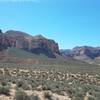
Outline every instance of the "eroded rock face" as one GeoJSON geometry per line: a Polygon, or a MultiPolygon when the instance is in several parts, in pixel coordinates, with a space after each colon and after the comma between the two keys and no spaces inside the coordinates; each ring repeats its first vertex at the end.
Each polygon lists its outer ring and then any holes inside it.
{"type": "Polygon", "coordinates": [[[35,36],[31,41],[31,51],[37,53],[37,54],[42,53],[47,55],[48,56],[54,57],[55,56],[54,53],[59,54],[60,54],[58,45],[59,44],[55,43],[55,41],[48,39],[45,38],[40,36],[39,34],[39,36],[35,36]]]}
{"type": "Polygon", "coordinates": [[[16,39],[9,37],[8,37],[2,33],[0,33],[0,51],[4,50],[2,49],[7,49],[9,47],[15,47],[16,45],[16,39]]]}
{"type": "Polygon", "coordinates": [[[22,33],[24,32],[9,30],[11,31],[8,31],[4,33],[3,34],[1,30],[0,33],[0,50],[7,49],[9,47],[13,47],[23,49],[28,51],[31,52],[38,54],[44,54],[49,57],[56,57],[55,54],[56,52],[56,54],[60,54],[58,44],[54,41],[50,39],[47,39],[41,35],[34,36],[34,37],[30,35],[26,34],[28,33],[22,33]]]}
{"type": "Polygon", "coordinates": [[[97,47],[83,46],[81,47],[76,47],[71,50],[67,50],[63,51],[65,50],[61,51],[62,55],[69,56],[75,58],[75,57],[79,57],[80,60],[80,56],[82,60],[82,56],[84,59],[84,56],[91,59],[95,59],[95,58],[100,56],[100,48],[98,47],[97,47]]]}

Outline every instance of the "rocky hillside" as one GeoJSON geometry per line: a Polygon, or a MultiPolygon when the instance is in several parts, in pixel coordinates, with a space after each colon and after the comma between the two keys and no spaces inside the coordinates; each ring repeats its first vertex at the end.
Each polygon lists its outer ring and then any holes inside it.
{"type": "Polygon", "coordinates": [[[65,50],[61,50],[61,54],[66,57],[71,57],[75,59],[86,61],[90,61],[89,62],[100,58],[100,47],[94,47],[86,46],[82,46],[80,47],[76,47],[71,50],[67,49],[65,50]]]}
{"type": "Polygon", "coordinates": [[[58,45],[54,40],[48,39],[42,36],[43,35],[32,36],[26,33],[18,31],[10,30],[4,33],[1,31],[0,32],[0,51],[6,50],[9,46],[10,47],[19,48],[27,51],[30,52],[40,55],[41,54],[43,54],[49,57],[54,58],[56,57],[55,54],[60,54],[58,45]]]}

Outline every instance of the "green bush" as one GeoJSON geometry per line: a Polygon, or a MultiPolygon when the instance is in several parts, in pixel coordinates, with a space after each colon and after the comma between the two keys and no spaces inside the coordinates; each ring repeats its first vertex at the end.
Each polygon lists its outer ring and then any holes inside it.
{"type": "Polygon", "coordinates": [[[0,86],[0,94],[3,94],[8,96],[9,94],[10,96],[10,90],[8,86],[0,86]]]}
{"type": "Polygon", "coordinates": [[[41,99],[37,96],[39,95],[35,95],[33,94],[29,97],[31,97],[31,100],[39,100],[41,99]]]}
{"type": "Polygon", "coordinates": [[[31,100],[31,99],[24,91],[20,90],[18,90],[15,95],[14,100],[31,100]]]}
{"type": "Polygon", "coordinates": [[[87,100],[96,100],[95,97],[91,96],[87,98],[89,99],[87,100]]]}
{"type": "Polygon", "coordinates": [[[7,82],[5,81],[1,81],[1,85],[3,86],[7,86],[7,82]]]}
{"type": "Polygon", "coordinates": [[[36,89],[40,84],[41,86],[41,82],[39,80],[35,80],[34,78],[34,80],[31,84],[32,89],[35,90],[36,90],[36,89]]]}
{"type": "Polygon", "coordinates": [[[25,90],[30,90],[30,88],[27,82],[23,80],[19,80],[18,82],[17,80],[17,87],[20,88],[21,88],[25,90]]]}

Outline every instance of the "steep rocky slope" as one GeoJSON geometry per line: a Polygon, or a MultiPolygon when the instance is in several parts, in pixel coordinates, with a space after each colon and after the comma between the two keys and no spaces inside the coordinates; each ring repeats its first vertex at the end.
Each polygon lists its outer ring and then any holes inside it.
{"type": "Polygon", "coordinates": [[[55,54],[60,54],[58,45],[54,40],[48,39],[47,39],[41,35],[33,36],[30,35],[26,33],[18,31],[10,30],[4,33],[1,31],[0,32],[0,49],[1,51],[7,49],[8,47],[19,48],[27,51],[30,52],[40,55],[41,54],[43,54],[49,57],[54,58],[56,57],[55,54]]]}

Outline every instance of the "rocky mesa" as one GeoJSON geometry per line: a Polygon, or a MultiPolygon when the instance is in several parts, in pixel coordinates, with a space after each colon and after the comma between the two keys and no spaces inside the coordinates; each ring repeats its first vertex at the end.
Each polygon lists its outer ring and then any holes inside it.
{"type": "Polygon", "coordinates": [[[4,34],[1,30],[0,33],[0,51],[7,49],[8,47],[19,48],[27,51],[30,52],[40,55],[41,54],[43,54],[49,57],[54,58],[56,57],[55,54],[60,54],[59,50],[59,46],[58,45],[54,40],[48,39],[42,36],[43,35],[32,36],[26,33],[18,31],[10,30],[8,32],[7,30],[4,34]]]}

